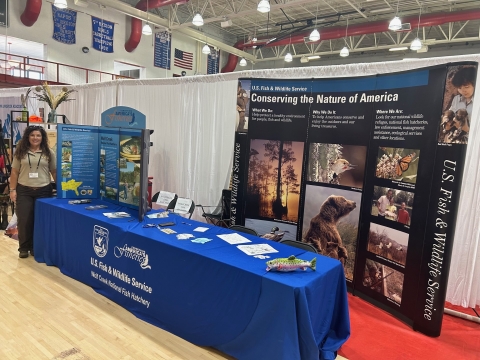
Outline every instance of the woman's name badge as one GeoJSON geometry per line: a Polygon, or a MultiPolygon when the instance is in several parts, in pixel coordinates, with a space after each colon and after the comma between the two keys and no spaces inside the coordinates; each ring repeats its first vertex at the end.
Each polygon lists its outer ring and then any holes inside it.
{"type": "Polygon", "coordinates": [[[32,178],[30,179],[34,178],[38,178],[38,173],[36,172],[34,173],[29,173],[29,178],[32,178]]]}

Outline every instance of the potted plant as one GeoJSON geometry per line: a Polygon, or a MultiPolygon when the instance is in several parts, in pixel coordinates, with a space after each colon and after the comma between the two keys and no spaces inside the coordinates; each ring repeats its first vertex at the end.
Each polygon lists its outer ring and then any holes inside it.
{"type": "Polygon", "coordinates": [[[61,92],[55,96],[52,92],[47,82],[46,82],[41,85],[36,87],[34,90],[38,92],[35,95],[38,100],[46,102],[49,106],[51,110],[48,116],[48,123],[56,123],[56,111],[59,105],[64,102],[74,100],[76,99],[70,99],[69,96],[76,90],[70,90],[66,87],[62,87],[61,92]]]}

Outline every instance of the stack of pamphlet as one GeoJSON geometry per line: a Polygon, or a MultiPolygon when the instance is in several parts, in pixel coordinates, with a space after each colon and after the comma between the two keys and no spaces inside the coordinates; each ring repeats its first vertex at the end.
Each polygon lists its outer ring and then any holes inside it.
{"type": "Polygon", "coordinates": [[[130,217],[130,214],[129,214],[125,212],[111,212],[109,213],[103,213],[103,215],[109,218],[125,218],[130,217]]]}

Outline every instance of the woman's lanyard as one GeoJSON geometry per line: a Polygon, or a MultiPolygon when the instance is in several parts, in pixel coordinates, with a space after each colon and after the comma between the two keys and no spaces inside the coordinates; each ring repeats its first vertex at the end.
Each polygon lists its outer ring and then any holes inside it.
{"type": "Polygon", "coordinates": [[[38,171],[42,155],[43,154],[40,154],[38,164],[37,162],[36,172],[32,172],[32,167],[30,159],[30,153],[27,153],[28,157],[29,166],[30,170],[29,174],[29,178],[38,178],[38,171]]]}

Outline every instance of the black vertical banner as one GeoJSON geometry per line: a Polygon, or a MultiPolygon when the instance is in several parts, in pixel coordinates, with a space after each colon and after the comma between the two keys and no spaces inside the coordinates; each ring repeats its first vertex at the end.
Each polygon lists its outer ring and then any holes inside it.
{"type": "Polygon", "coordinates": [[[436,336],[440,334],[457,210],[469,131],[477,64],[458,63],[447,66],[437,66],[397,73],[351,78],[313,79],[248,79],[240,81],[237,94],[237,129],[231,201],[237,204],[235,223],[255,229],[261,235],[277,231],[271,240],[290,239],[311,244],[318,253],[339,260],[344,267],[347,283],[355,294],[388,311],[427,335],[436,336]]]}
{"type": "Polygon", "coordinates": [[[413,328],[430,336],[440,336],[449,270],[452,252],[457,210],[459,201],[470,125],[470,120],[473,103],[473,95],[476,79],[477,63],[461,64],[456,64],[448,67],[443,96],[442,115],[438,122],[440,126],[435,164],[431,185],[430,206],[428,213],[423,250],[422,263],[418,285],[418,293],[413,316],[413,328]]]}
{"type": "Polygon", "coordinates": [[[234,156],[231,183],[231,225],[243,225],[245,220],[244,219],[245,198],[244,191],[246,179],[246,160],[248,156],[248,141],[247,134],[236,132],[235,137],[234,156]]]}
{"type": "Polygon", "coordinates": [[[248,117],[250,105],[251,80],[247,79],[239,79],[237,86],[236,105],[236,127],[234,153],[231,183],[232,194],[231,197],[231,225],[244,225],[245,221],[245,191],[247,179],[247,174],[248,142],[248,117]]]}

